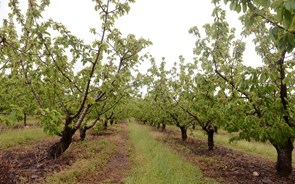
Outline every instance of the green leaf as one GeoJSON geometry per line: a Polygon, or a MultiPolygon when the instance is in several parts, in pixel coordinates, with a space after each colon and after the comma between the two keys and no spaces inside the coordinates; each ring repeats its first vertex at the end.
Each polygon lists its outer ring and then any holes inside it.
{"type": "Polygon", "coordinates": [[[246,2],[243,2],[242,6],[244,14],[247,10],[247,6],[246,2]]]}
{"type": "Polygon", "coordinates": [[[282,0],[277,0],[275,1],[271,4],[271,8],[276,9],[277,9],[282,6],[283,2],[282,0]]]}
{"type": "Polygon", "coordinates": [[[283,21],[284,27],[288,29],[291,25],[293,21],[293,15],[287,10],[285,10],[284,13],[284,17],[283,21]]]}
{"type": "Polygon", "coordinates": [[[236,6],[237,6],[235,1],[231,1],[230,6],[230,10],[236,10],[236,6]]]}
{"type": "Polygon", "coordinates": [[[255,4],[256,2],[257,4],[267,8],[268,7],[270,6],[270,1],[268,0],[254,0],[255,4]]]}
{"type": "Polygon", "coordinates": [[[240,13],[241,11],[241,5],[239,4],[238,3],[236,9],[237,13],[240,13]]]}
{"type": "Polygon", "coordinates": [[[295,1],[293,0],[289,0],[285,1],[285,7],[288,11],[293,12],[295,9],[295,1]]]}

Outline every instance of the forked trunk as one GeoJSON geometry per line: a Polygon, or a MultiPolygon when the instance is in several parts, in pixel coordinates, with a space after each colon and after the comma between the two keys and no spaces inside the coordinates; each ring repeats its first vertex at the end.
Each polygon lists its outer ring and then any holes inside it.
{"type": "Polygon", "coordinates": [[[214,131],[215,130],[211,129],[207,131],[208,141],[208,150],[213,150],[214,146],[214,131]]]}
{"type": "Polygon", "coordinates": [[[185,127],[180,127],[181,131],[182,140],[185,141],[186,141],[188,136],[187,135],[187,128],[185,127]]]}
{"type": "Polygon", "coordinates": [[[292,172],[292,157],[293,145],[293,141],[289,138],[284,145],[279,146],[274,144],[273,144],[276,149],[277,153],[277,157],[276,170],[278,175],[284,177],[288,177],[292,172]]]}

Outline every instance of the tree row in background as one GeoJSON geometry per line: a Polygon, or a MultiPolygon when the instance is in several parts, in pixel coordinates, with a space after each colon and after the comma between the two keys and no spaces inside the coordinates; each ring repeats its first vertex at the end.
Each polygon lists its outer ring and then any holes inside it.
{"type": "Polygon", "coordinates": [[[197,37],[194,51],[195,57],[194,62],[185,62],[181,56],[172,69],[165,69],[165,60],[157,67],[156,62],[152,59],[152,66],[146,75],[145,85],[147,89],[146,94],[138,100],[138,107],[143,109],[136,114],[138,119],[159,126],[168,123],[177,126],[181,131],[182,139],[186,141],[187,135],[186,131],[190,127],[200,126],[208,136],[208,149],[212,151],[214,144],[213,138],[215,130],[219,127],[231,132],[237,132],[236,140],[244,139],[249,141],[253,140],[262,142],[269,141],[275,148],[277,152],[277,162],[276,166],[277,174],[288,177],[292,172],[292,155],[295,132],[294,111],[294,57],[293,50],[295,46],[295,17],[294,13],[295,7],[294,1],[246,1],[228,0],[224,3],[230,3],[230,9],[243,13],[240,19],[244,26],[241,35],[243,37],[254,35],[253,41],[256,46],[256,52],[260,56],[263,66],[255,68],[244,64],[243,54],[245,50],[245,43],[240,39],[235,38],[235,29],[230,27],[226,20],[226,12],[221,9],[218,1],[213,1],[215,8],[212,13],[215,22],[203,26],[206,35],[201,35],[198,27],[191,28],[189,32],[197,37]]]}

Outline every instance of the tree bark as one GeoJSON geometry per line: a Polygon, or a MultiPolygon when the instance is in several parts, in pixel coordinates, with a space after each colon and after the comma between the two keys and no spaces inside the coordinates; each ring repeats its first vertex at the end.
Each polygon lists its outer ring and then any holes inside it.
{"type": "Polygon", "coordinates": [[[292,172],[292,157],[293,145],[293,141],[289,138],[284,144],[280,146],[275,144],[273,144],[276,149],[277,153],[277,157],[276,170],[278,175],[284,177],[288,177],[292,172]]]}
{"type": "Polygon", "coordinates": [[[166,129],[166,124],[164,123],[162,123],[161,131],[163,131],[163,133],[166,129]]]}
{"type": "Polygon", "coordinates": [[[24,113],[24,120],[23,120],[25,128],[27,125],[27,115],[28,114],[24,113]]]}
{"type": "Polygon", "coordinates": [[[208,141],[208,150],[211,150],[209,151],[213,150],[214,146],[214,129],[211,129],[207,131],[208,141]]]}
{"type": "Polygon", "coordinates": [[[87,128],[81,128],[79,129],[80,133],[80,141],[84,141],[86,137],[86,134],[87,128]]]}
{"type": "Polygon", "coordinates": [[[188,136],[187,135],[187,128],[185,127],[180,127],[181,131],[182,140],[185,141],[186,141],[188,136]]]}
{"type": "Polygon", "coordinates": [[[109,121],[105,120],[103,126],[104,124],[104,130],[107,130],[108,122],[109,121]]]}
{"type": "Polygon", "coordinates": [[[157,123],[156,127],[157,125],[157,129],[160,129],[160,125],[162,124],[158,123],[157,123]]]}
{"type": "Polygon", "coordinates": [[[72,142],[72,137],[75,132],[76,131],[68,126],[71,123],[72,119],[68,117],[66,119],[66,123],[64,129],[62,133],[62,137],[61,137],[60,141],[54,144],[49,148],[47,158],[50,159],[55,159],[62,155],[68,148],[69,146],[72,142]]]}

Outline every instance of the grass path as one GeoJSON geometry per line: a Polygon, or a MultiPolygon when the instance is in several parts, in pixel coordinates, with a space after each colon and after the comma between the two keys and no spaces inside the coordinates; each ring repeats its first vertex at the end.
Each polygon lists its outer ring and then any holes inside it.
{"type": "Polygon", "coordinates": [[[131,175],[126,179],[126,184],[148,184],[152,183],[163,184],[169,183],[170,184],[188,184],[192,183],[196,184],[207,183],[216,183],[215,181],[202,177],[202,174],[200,170],[170,150],[162,144],[156,141],[154,137],[152,136],[148,127],[142,126],[136,123],[131,122],[128,127],[130,135],[130,140],[134,147],[134,153],[133,158],[135,167],[132,171],[131,175]]]}

